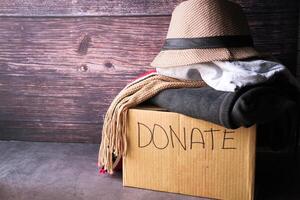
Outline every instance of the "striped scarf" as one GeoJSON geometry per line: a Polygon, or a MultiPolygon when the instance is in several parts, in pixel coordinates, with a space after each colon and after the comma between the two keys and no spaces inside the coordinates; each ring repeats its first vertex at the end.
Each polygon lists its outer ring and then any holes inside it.
{"type": "Polygon", "coordinates": [[[114,169],[117,165],[121,158],[126,155],[127,145],[126,137],[127,131],[126,122],[127,124],[128,109],[132,108],[156,95],[161,91],[166,89],[175,88],[191,88],[202,87],[206,84],[202,81],[185,80],[181,80],[165,76],[152,72],[134,81],[125,87],[115,98],[108,109],[104,119],[102,131],[102,138],[99,153],[98,161],[98,165],[101,169],[106,171],[112,175],[114,169]]]}

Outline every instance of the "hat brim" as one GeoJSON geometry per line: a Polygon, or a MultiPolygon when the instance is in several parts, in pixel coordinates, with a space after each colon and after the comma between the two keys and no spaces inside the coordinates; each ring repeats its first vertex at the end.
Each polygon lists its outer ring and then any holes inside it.
{"type": "Polygon", "coordinates": [[[174,50],[165,50],[160,52],[154,59],[150,65],[156,68],[165,68],[174,67],[199,63],[215,61],[230,60],[239,60],[254,57],[259,57],[263,55],[251,47],[242,47],[238,48],[234,48],[200,49],[196,49],[174,50]]]}

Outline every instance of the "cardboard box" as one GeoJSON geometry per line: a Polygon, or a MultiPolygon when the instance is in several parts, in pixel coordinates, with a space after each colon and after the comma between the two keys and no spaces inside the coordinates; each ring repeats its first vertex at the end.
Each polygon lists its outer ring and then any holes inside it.
{"type": "Polygon", "coordinates": [[[141,108],[129,109],[128,132],[127,136],[128,146],[127,156],[123,159],[123,185],[133,187],[198,196],[218,199],[235,200],[247,200],[253,199],[254,193],[255,144],[256,134],[256,127],[246,128],[242,128],[234,130],[230,130],[215,124],[185,116],[181,114],[150,109],[141,108]]]}

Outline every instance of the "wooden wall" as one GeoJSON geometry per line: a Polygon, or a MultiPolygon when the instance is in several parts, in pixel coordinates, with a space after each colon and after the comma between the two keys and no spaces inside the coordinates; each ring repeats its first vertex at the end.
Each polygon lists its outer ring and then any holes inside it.
{"type": "MultiPolygon", "coordinates": [[[[12,139],[38,141],[84,142],[99,143],[103,115],[115,95],[131,80],[137,75],[149,69],[149,64],[153,58],[159,51],[165,37],[172,10],[181,0],[100,0],[65,1],[51,0],[0,0],[0,139],[12,139]]],[[[262,51],[270,52],[283,62],[295,75],[296,71],[298,16],[298,0],[236,0],[245,9],[257,48],[262,51]]]]}

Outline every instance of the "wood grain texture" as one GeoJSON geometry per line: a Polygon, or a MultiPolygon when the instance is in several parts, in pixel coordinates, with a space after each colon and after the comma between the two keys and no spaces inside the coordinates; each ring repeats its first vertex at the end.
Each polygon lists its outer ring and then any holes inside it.
{"type": "Polygon", "coordinates": [[[100,133],[102,124],[98,123],[96,124],[90,123],[86,124],[80,123],[69,123],[34,121],[2,121],[1,119],[0,124],[1,140],[11,140],[38,141],[45,142],[43,141],[52,142],[70,142],[93,143],[99,143],[101,135],[100,133]]]}
{"type": "MultiPolygon", "coordinates": [[[[86,142],[99,143],[103,115],[114,97],[125,85],[137,75],[150,69],[149,64],[153,58],[159,51],[167,31],[170,16],[144,16],[146,15],[162,15],[169,14],[177,1],[148,1],[149,6],[144,1],[97,1],[96,6],[105,2],[107,8],[92,14],[91,10],[93,1],[72,1],[76,8],[70,8],[67,1],[43,1],[48,7],[38,1],[0,1],[0,67],[0,138],[43,141],[86,142]],[[38,16],[72,16],[139,15],[143,16],[113,17],[35,17],[38,16]],[[75,12],[79,5],[86,5],[85,14],[75,12]],[[36,16],[34,17],[8,17],[6,16],[36,16]],[[110,6],[118,3],[120,7],[110,6]],[[133,7],[127,6],[131,2],[133,7]]],[[[295,1],[284,2],[275,0],[270,3],[259,1],[240,1],[246,11],[254,38],[255,44],[259,50],[270,52],[279,59],[295,73],[297,46],[297,31],[298,15],[295,1]]]]}
{"type": "MultiPolygon", "coordinates": [[[[166,15],[170,15],[175,6],[185,0],[106,0],[74,0],[70,1],[62,0],[46,0],[42,1],[38,0],[0,0],[0,16],[78,16],[123,16],[166,15]]],[[[297,8],[297,0],[290,0],[286,1],[278,0],[231,0],[240,4],[248,14],[259,14],[267,16],[271,13],[277,13],[277,14],[294,12],[297,8]]]]}
{"type": "Polygon", "coordinates": [[[117,18],[104,17],[106,18],[10,18],[0,22],[0,43],[6,48],[0,48],[0,64],[1,68],[0,75],[0,122],[1,138],[7,139],[38,140],[54,140],[74,142],[99,142],[102,119],[113,97],[131,80],[137,75],[149,69],[149,62],[159,50],[168,26],[169,17],[117,18]],[[61,134],[61,139],[55,136],[61,134]],[[17,123],[13,128],[13,122],[17,123]],[[11,123],[9,127],[6,122],[11,123]]]}
{"type": "Polygon", "coordinates": [[[70,1],[64,0],[46,0],[42,1],[38,0],[2,0],[0,3],[0,12],[2,16],[118,16],[147,15],[163,15],[170,14],[176,4],[182,1],[182,0],[114,0],[82,0],[74,0],[70,1]]]}
{"type": "MultiPolygon", "coordinates": [[[[69,18],[6,18],[0,22],[0,39],[1,45],[0,52],[2,69],[0,73],[11,73],[23,71],[25,74],[40,73],[47,74],[60,73],[66,75],[72,75],[88,77],[99,77],[98,73],[106,71],[112,74],[126,76],[124,77],[133,76],[142,71],[144,67],[148,68],[149,63],[159,51],[167,31],[170,16],[161,16],[159,17],[133,17],[69,18]]],[[[269,52],[281,59],[293,71],[296,64],[297,40],[298,29],[295,25],[299,22],[295,15],[287,15],[283,20],[281,16],[274,16],[273,20],[267,19],[250,19],[249,22],[257,49],[263,52],[269,52]]]]}

